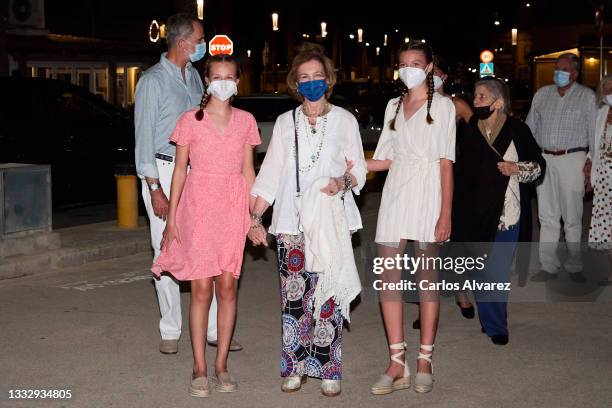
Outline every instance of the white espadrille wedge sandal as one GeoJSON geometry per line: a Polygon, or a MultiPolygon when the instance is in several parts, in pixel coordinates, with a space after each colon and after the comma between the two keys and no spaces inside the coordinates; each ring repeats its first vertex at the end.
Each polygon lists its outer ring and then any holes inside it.
{"type": "Polygon", "coordinates": [[[417,371],[414,382],[414,391],[420,393],[425,393],[430,392],[433,388],[433,371],[432,354],[434,345],[425,345],[421,344],[420,349],[430,352],[426,354],[419,351],[418,355],[417,360],[421,359],[427,361],[431,366],[431,373],[421,373],[417,371]]]}
{"type": "Polygon", "coordinates": [[[389,345],[390,350],[402,350],[397,353],[391,355],[391,360],[403,366],[404,368],[403,376],[399,378],[394,379],[385,373],[379,379],[376,383],[371,386],[371,393],[375,395],[384,395],[400,390],[410,388],[410,372],[407,364],[405,355],[407,347],[407,343],[403,342],[389,345]],[[404,355],[403,359],[399,358],[404,355]]]}

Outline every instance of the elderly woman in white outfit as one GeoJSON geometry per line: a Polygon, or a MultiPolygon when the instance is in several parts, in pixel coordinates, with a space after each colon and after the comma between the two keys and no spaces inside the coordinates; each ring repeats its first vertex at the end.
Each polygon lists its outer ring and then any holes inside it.
{"type": "MultiPolygon", "coordinates": [[[[415,247],[416,255],[436,256],[438,247],[432,243],[448,241],[451,230],[451,208],[453,189],[452,164],[455,158],[455,110],[452,100],[434,91],[433,76],[433,53],[429,46],[420,42],[404,44],[398,52],[400,72],[399,76],[405,86],[401,96],[390,101],[385,112],[384,128],[373,158],[368,161],[368,170],[373,171],[389,170],[382,194],[375,241],[378,245],[379,256],[392,258],[403,253],[410,241],[415,247]]],[[[386,372],[371,388],[372,393],[378,395],[409,388],[411,384],[405,351],[402,297],[396,293],[382,292],[381,297],[381,307],[389,344],[391,362],[386,372]]],[[[414,380],[414,390],[421,393],[431,391],[433,384],[432,355],[439,314],[439,302],[435,291],[425,292],[419,291],[421,331],[420,351],[417,358],[417,373],[414,380]]],[[[417,280],[436,281],[437,271],[422,268],[416,272],[417,280]]],[[[389,282],[399,282],[402,271],[394,268],[385,270],[383,280],[389,282]]]]}
{"type": "Polygon", "coordinates": [[[348,314],[350,301],[361,289],[350,243],[350,232],[362,228],[361,218],[351,191],[358,195],[366,180],[366,165],[357,121],[351,113],[328,102],[335,80],[333,65],[320,46],[309,45],[297,54],[293,61],[287,80],[290,93],[303,104],[299,107],[279,116],[275,124],[270,145],[251,193],[257,197],[252,212],[252,225],[249,237],[255,245],[266,244],[266,230],[261,224],[261,215],[274,203],[272,221],[268,232],[276,235],[281,289],[283,335],[281,359],[282,392],[297,392],[308,377],[322,378],[321,392],[327,396],[336,396],[341,392],[340,381],[342,374],[342,325],[348,314]],[[321,276],[310,268],[309,255],[327,256],[328,263],[340,265],[339,271],[327,270],[321,276]],[[344,263],[330,258],[328,248],[330,243],[342,250],[344,263]],[[326,217],[320,217],[313,212],[320,211],[321,202],[331,203],[334,213],[328,211],[326,217]],[[324,292],[325,281],[336,276],[336,291],[332,297],[328,286],[324,292]],[[320,239],[314,243],[307,228],[313,229],[313,223],[320,239]],[[329,230],[336,231],[336,238],[324,236],[329,230]],[[310,201],[305,205],[304,199],[318,196],[320,201],[310,201]],[[329,225],[316,225],[324,218],[329,225]],[[343,242],[341,248],[335,244],[339,241],[343,242]],[[333,196],[337,201],[325,199],[333,196]]]}

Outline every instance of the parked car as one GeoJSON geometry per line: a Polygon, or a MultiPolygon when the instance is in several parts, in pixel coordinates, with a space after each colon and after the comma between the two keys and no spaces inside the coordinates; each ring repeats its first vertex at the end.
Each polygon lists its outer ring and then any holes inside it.
{"type": "MultiPolygon", "coordinates": [[[[299,103],[286,94],[256,94],[248,96],[239,96],[234,100],[233,105],[238,108],[248,111],[254,115],[258,125],[262,142],[256,149],[259,163],[263,158],[270,142],[275,121],[279,115],[293,109],[299,105],[299,103]]],[[[353,103],[343,96],[333,94],[329,102],[350,111],[359,120],[360,113],[353,103]]],[[[360,120],[360,130],[364,143],[373,138],[377,141],[379,132],[375,131],[376,127],[369,124],[371,128],[365,126],[360,120]]]]}
{"type": "Polygon", "coordinates": [[[134,164],[134,132],[133,121],[127,113],[84,89],[63,81],[38,78],[4,77],[0,79],[2,94],[0,104],[0,162],[6,163],[13,162],[51,165],[53,204],[55,208],[76,204],[111,201],[115,196],[115,167],[120,164],[129,166],[134,164]]]}

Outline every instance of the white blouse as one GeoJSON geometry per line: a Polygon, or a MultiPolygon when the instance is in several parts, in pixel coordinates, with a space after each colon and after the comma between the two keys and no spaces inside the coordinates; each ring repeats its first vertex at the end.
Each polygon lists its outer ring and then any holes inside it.
{"type": "Polygon", "coordinates": [[[524,161],[520,162],[517,150],[512,140],[509,146],[503,157],[504,161],[517,163],[519,170],[518,174],[510,176],[510,178],[506,192],[505,191],[504,205],[498,226],[498,230],[505,231],[517,224],[520,220],[520,192],[519,183],[527,183],[535,181],[541,174],[541,169],[539,164],[534,161],[524,161]]]}
{"type": "MultiPolygon", "coordinates": [[[[357,184],[352,190],[357,196],[365,184],[367,170],[358,123],[355,117],[345,109],[332,105],[330,112],[324,117],[318,117],[314,134],[301,111],[301,106],[297,109],[296,120],[298,124],[299,179],[301,193],[305,192],[315,180],[321,177],[340,177],[346,172],[346,160],[354,162],[351,172],[356,178],[357,184]]],[[[266,155],[251,191],[252,196],[260,196],[271,205],[274,204],[272,222],[268,233],[297,235],[299,231],[299,220],[296,204],[296,173],[293,110],[279,116],[276,121],[271,140],[266,155]]],[[[354,231],[362,228],[362,221],[352,193],[347,193],[344,199],[344,203],[349,229],[354,231]]]]}
{"type": "MultiPolygon", "coordinates": [[[[520,199],[519,180],[517,175],[511,175],[505,194],[504,205],[498,228],[500,230],[506,230],[510,227],[515,225],[519,222],[520,216],[520,199]]],[[[513,141],[512,141],[509,146],[503,157],[503,161],[514,162],[518,162],[518,153],[513,141]]]]}

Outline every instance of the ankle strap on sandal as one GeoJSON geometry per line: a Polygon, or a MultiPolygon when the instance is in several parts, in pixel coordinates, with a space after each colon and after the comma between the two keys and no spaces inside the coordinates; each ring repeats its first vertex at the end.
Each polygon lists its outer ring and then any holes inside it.
{"type": "Polygon", "coordinates": [[[408,366],[405,361],[405,357],[402,361],[399,357],[403,354],[405,355],[405,350],[406,352],[408,344],[405,342],[400,343],[390,344],[389,347],[392,350],[401,350],[397,353],[390,355],[391,360],[403,366],[404,368],[404,372],[403,377],[407,377],[410,375],[408,366]]]}
{"type": "Polygon", "coordinates": [[[427,361],[431,366],[432,370],[432,374],[433,372],[432,353],[434,348],[434,345],[425,345],[421,344],[420,347],[421,349],[430,352],[426,354],[419,351],[419,353],[417,359],[421,359],[427,361]]]}
{"type": "Polygon", "coordinates": [[[395,350],[406,350],[408,345],[407,344],[406,342],[402,342],[400,343],[390,344],[389,347],[390,349],[395,350]]]}
{"type": "Polygon", "coordinates": [[[433,352],[434,347],[433,343],[432,345],[425,345],[421,344],[420,347],[421,349],[431,352],[433,352]]]}
{"type": "Polygon", "coordinates": [[[422,359],[427,361],[431,364],[432,363],[432,359],[431,359],[434,346],[435,345],[425,345],[421,344],[420,347],[421,349],[430,352],[428,353],[422,353],[420,350],[417,359],[422,359]]]}

